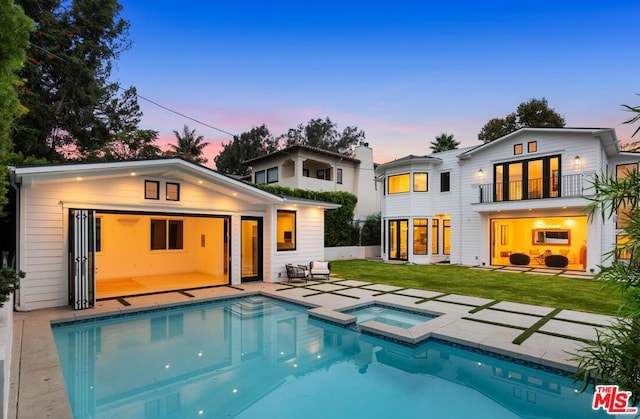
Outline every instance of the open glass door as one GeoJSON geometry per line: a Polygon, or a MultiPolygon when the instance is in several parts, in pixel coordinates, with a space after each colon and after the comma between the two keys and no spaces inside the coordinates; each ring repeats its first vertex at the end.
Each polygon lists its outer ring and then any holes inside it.
{"type": "Polygon", "coordinates": [[[95,260],[96,238],[95,210],[70,210],[69,227],[69,302],[76,310],[89,308],[95,305],[95,260]]]}
{"type": "Polygon", "coordinates": [[[263,240],[262,235],[262,218],[256,217],[242,217],[241,228],[241,282],[256,281],[262,281],[263,240]]]}

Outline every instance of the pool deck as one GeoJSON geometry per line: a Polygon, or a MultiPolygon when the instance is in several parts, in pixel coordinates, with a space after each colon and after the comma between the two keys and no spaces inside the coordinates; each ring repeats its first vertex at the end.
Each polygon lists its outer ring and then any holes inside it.
{"type": "Polygon", "coordinates": [[[114,314],[259,293],[309,306],[309,315],[340,324],[354,322],[353,316],[342,312],[346,309],[376,303],[436,314],[437,318],[408,329],[400,329],[373,321],[360,324],[361,330],[412,344],[434,337],[556,368],[572,371],[576,368],[571,356],[584,344],[584,340],[595,338],[596,329],[610,324],[614,319],[608,316],[459,295],[404,288],[367,282],[333,278],[329,281],[315,281],[291,283],[264,283],[260,282],[134,297],[126,297],[126,301],[112,300],[99,301],[94,309],[75,311],[68,307],[14,313],[9,405],[8,418],[71,418],[71,413],[51,329],[51,322],[64,321],[114,314]]]}

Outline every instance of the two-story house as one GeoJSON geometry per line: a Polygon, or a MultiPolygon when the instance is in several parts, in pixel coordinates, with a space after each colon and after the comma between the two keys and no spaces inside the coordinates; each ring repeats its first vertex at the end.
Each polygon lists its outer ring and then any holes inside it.
{"type": "Polygon", "coordinates": [[[270,154],[248,160],[243,163],[252,167],[251,181],[257,184],[272,184],[291,188],[324,192],[329,191],[341,191],[351,193],[359,197],[354,216],[354,220],[364,220],[367,216],[380,213],[380,195],[377,191],[378,185],[374,178],[374,166],[372,149],[366,143],[355,148],[352,156],[303,145],[299,145],[288,147],[270,154]]]}
{"type": "Polygon", "coordinates": [[[532,266],[545,265],[546,255],[560,255],[567,259],[564,268],[594,273],[599,270],[598,266],[607,262],[606,253],[613,250],[617,240],[622,240],[614,218],[602,220],[597,217],[589,218],[585,210],[593,191],[591,185],[595,176],[622,176],[629,170],[637,170],[640,157],[637,153],[620,151],[614,129],[586,128],[526,128],[480,146],[421,156],[409,156],[380,165],[377,169],[378,178],[384,185],[381,210],[383,227],[382,259],[426,263],[448,261],[459,264],[484,266],[513,264],[512,254],[527,255],[517,261],[532,266]]]}

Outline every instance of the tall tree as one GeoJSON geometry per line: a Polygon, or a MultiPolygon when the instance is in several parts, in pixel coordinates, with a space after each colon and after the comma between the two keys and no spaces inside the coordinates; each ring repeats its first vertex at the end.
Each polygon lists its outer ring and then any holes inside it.
{"type": "Polygon", "coordinates": [[[160,147],[155,144],[159,132],[152,130],[142,130],[138,128],[143,114],[137,101],[137,91],[133,87],[126,90],[121,96],[112,98],[105,106],[106,127],[110,135],[110,140],[100,149],[94,150],[85,157],[89,160],[124,160],[147,159],[158,157],[162,155],[160,147]]]}
{"type": "Polygon", "coordinates": [[[431,146],[430,147],[433,153],[457,149],[460,144],[460,142],[454,140],[454,135],[452,134],[441,133],[439,136],[435,137],[435,141],[431,142],[431,146]]]}
{"type": "Polygon", "coordinates": [[[296,145],[305,145],[319,148],[331,151],[342,152],[349,149],[352,145],[356,145],[364,141],[365,137],[364,131],[359,130],[355,127],[348,126],[340,134],[336,124],[327,117],[324,120],[320,119],[312,119],[305,125],[299,124],[296,128],[292,128],[280,137],[284,140],[285,147],[296,145]]]}
{"type": "Polygon", "coordinates": [[[485,143],[489,142],[522,128],[554,128],[565,127],[565,119],[553,109],[549,108],[547,98],[537,99],[533,98],[528,101],[520,104],[515,112],[508,115],[504,118],[495,118],[490,120],[482,128],[478,136],[479,140],[485,143]]]}
{"type": "Polygon", "coordinates": [[[10,130],[15,118],[25,111],[18,98],[16,88],[21,81],[16,74],[23,64],[26,50],[28,46],[29,34],[33,27],[33,21],[26,16],[22,9],[11,0],[0,0],[0,15],[2,24],[0,26],[0,214],[7,202],[7,173],[9,154],[12,149],[12,143],[10,137],[10,130]]]}
{"type": "Polygon", "coordinates": [[[244,161],[274,152],[278,149],[278,140],[273,137],[267,127],[264,124],[258,127],[253,127],[250,131],[242,133],[238,136],[234,136],[233,140],[226,144],[223,144],[223,148],[220,152],[214,159],[217,170],[224,173],[239,175],[245,175],[249,174],[249,168],[243,164],[244,161]]]}
{"type": "Polygon", "coordinates": [[[81,158],[103,148],[112,138],[109,126],[108,104],[119,94],[119,85],[109,80],[113,63],[129,46],[127,35],[129,24],[119,16],[121,7],[117,0],[17,0],[26,12],[36,23],[36,29],[31,36],[31,45],[27,53],[27,60],[21,74],[26,83],[20,90],[20,99],[30,112],[18,120],[13,135],[16,150],[30,156],[43,157],[53,160],[61,160],[59,150],[65,150],[81,158]]]}
{"type": "Polygon", "coordinates": [[[196,135],[196,129],[190,130],[188,126],[185,124],[181,133],[177,131],[173,131],[177,141],[177,144],[170,144],[171,151],[167,154],[179,157],[192,162],[200,164],[201,163],[205,163],[209,160],[204,157],[204,148],[210,144],[204,141],[204,137],[201,135],[196,135]]]}

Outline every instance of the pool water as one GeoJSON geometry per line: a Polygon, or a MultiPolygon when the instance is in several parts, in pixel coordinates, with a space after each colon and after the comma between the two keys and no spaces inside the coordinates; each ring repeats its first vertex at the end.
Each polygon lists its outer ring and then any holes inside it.
{"type": "Polygon", "coordinates": [[[591,410],[592,393],[575,393],[571,378],[502,358],[437,341],[429,341],[416,348],[410,348],[310,318],[303,307],[263,297],[250,297],[89,321],[53,325],[53,331],[72,411],[75,418],[297,418],[512,418],[525,417],[570,418],[607,417],[606,412],[591,410]]]}
{"type": "Polygon", "coordinates": [[[363,307],[344,312],[357,317],[357,322],[362,323],[368,321],[374,321],[401,328],[407,329],[435,318],[435,316],[429,314],[398,309],[393,307],[380,304],[373,304],[363,307]]]}

